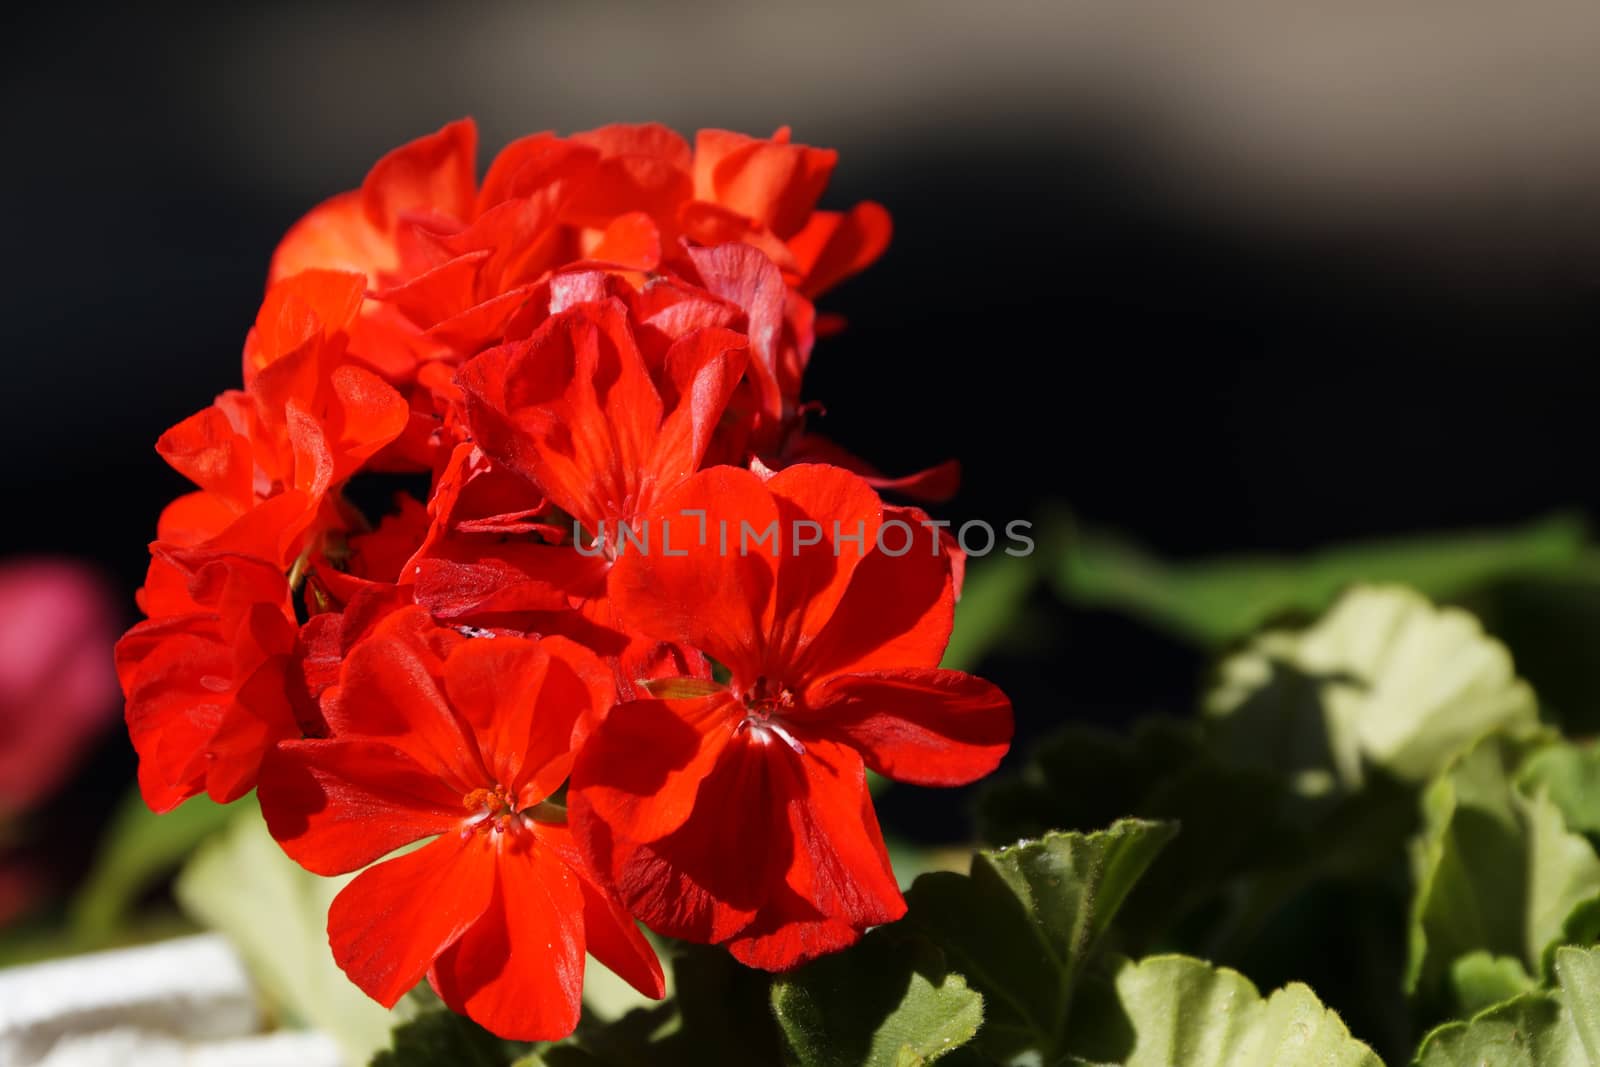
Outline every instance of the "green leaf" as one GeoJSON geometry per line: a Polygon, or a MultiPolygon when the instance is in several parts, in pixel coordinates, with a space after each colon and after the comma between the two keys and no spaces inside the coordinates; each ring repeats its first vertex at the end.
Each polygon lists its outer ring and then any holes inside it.
{"type": "Polygon", "coordinates": [[[1509,653],[1463,610],[1435,607],[1415,592],[1401,587],[1354,587],[1325,616],[1306,630],[1266,632],[1221,665],[1218,683],[1205,702],[1215,750],[1230,763],[1289,771],[1303,795],[1358,789],[1373,766],[1407,783],[1425,782],[1479,738],[1500,729],[1530,729],[1537,723],[1537,705],[1531,688],[1516,676],[1509,653]]]}
{"type": "Polygon", "coordinates": [[[983,1020],[983,1000],[960,975],[949,972],[943,954],[927,940],[891,926],[874,931],[849,950],[819,959],[776,981],[772,989],[772,1006],[794,1062],[802,1067],[911,1067],[931,1062],[972,1040],[983,1020]]]}
{"type": "Polygon", "coordinates": [[[996,851],[978,851],[968,877],[946,872],[924,875],[909,889],[906,925],[925,934],[942,949],[952,967],[983,995],[987,1021],[978,1038],[987,1054],[1004,1060],[1031,1048],[1040,1052],[1048,1063],[1063,1049],[1078,979],[1095,954],[1120,905],[1177,828],[1171,824],[1126,819],[1097,834],[1055,833],[996,851]]]}
{"type": "Polygon", "coordinates": [[[1486,951],[1475,951],[1457,959],[1451,964],[1449,979],[1454,1001],[1462,1014],[1475,1014],[1494,1005],[1514,998],[1535,988],[1536,983],[1520,960],[1506,956],[1495,956],[1486,951]]]}
{"type": "Polygon", "coordinates": [[[393,1033],[391,1047],[377,1052],[370,1061],[372,1067],[506,1067],[526,1049],[501,1040],[469,1020],[446,1009],[441,1008],[425,1012],[397,1027],[393,1033]]]}
{"type": "Polygon", "coordinates": [[[1456,1011],[1447,977],[1459,958],[1481,951],[1518,960],[1531,975],[1545,972],[1548,951],[1562,942],[1571,917],[1600,893],[1600,857],[1585,838],[1568,830],[1556,805],[1543,790],[1530,798],[1514,787],[1515,773],[1533,742],[1500,736],[1486,739],[1453,765],[1424,795],[1424,831],[1414,847],[1415,884],[1406,985],[1427,1008],[1456,1011]]]}
{"type": "Polygon", "coordinates": [[[1568,827],[1595,838],[1600,837],[1600,747],[1590,745],[1558,744],[1534,753],[1519,770],[1516,781],[1524,793],[1533,794],[1543,790],[1560,810],[1568,827]]]}
{"type": "MultiPolygon", "coordinates": [[[[334,1038],[351,1062],[361,1063],[388,1043],[390,1030],[401,1017],[381,1007],[350,982],[333,961],[326,934],[327,912],[334,895],[354,876],[323,878],[302,869],[279,850],[252,799],[225,834],[203,847],[183,870],[174,887],[180,904],[194,919],[224,934],[247,962],[264,995],[290,1023],[322,1030],[334,1038]]],[[[409,1032],[418,1035],[432,1033],[444,1026],[436,1021],[409,1032]]]]}
{"type": "Polygon", "coordinates": [[[993,555],[967,570],[960,601],[955,612],[954,625],[941,665],[947,669],[972,671],[994,646],[1004,639],[1019,616],[1038,579],[1038,568],[1032,556],[993,555]]]}
{"type": "Polygon", "coordinates": [[[1418,1067],[1600,1067],[1600,948],[1562,947],[1553,956],[1557,987],[1552,991],[1527,993],[1476,1014],[1470,1021],[1448,1023],[1432,1031],[1422,1043],[1415,1061],[1418,1067]]]}
{"type": "Polygon", "coordinates": [[[1041,835],[1047,826],[1084,831],[1123,815],[1180,822],[1183,832],[1157,856],[1118,914],[1125,952],[1174,947],[1174,935],[1184,949],[1213,957],[1223,943],[1240,950],[1294,896],[1320,877],[1368,877],[1401,855],[1415,819],[1415,794],[1375,780],[1362,793],[1318,803],[1312,811],[1291,792],[1280,768],[1225,766],[1203,746],[1193,724],[1158,719],[1141,722],[1129,738],[1083,727],[1069,727],[1042,742],[1020,774],[991,781],[979,795],[978,823],[983,839],[992,842],[1041,835]],[[1186,941],[1180,928],[1191,914],[1205,920],[1205,928],[1186,941]]]}
{"type": "Polygon", "coordinates": [[[108,942],[127,921],[137,901],[178,868],[204,840],[222,829],[237,812],[237,808],[220,806],[201,794],[162,816],[151,811],[135,788],[125,796],[105,832],[99,856],[71,905],[68,922],[75,941],[86,948],[108,942]]]}
{"type": "Polygon", "coordinates": [[[1098,1011],[1084,1011],[1071,1036],[1071,1050],[1081,1063],[1112,1063],[1128,1067],[1384,1067],[1372,1050],[1351,1036],[1338,1015],[1324,1007],[1308,987],[1295,982],[1263,999],[1250,981],[1237,972],[1188,957],[1159,955],[1136,963],[1127,960],[1115,972],[1110,987],[1093,993],[1098,1011]]]}
{"type": "Polygon", "coordinates": [[[1435,598],[1451,598],[1505,577],[1556,571],[1579,560],[1585,535],[1579,520],[1555,517],[1522,528],[1495,532],[1422,536],[1342,547],[1299,557],[1250,555],[1171,564],[1105,534],[1077,531],[1067,539],[1055,576],[1062,597],[1084,605],[1118,609],[1164,627],[1200,645],[1218,649],[1286,613],[1314,614],[1324,609],[1347,586],[1361,582],[1396,582],[1408,584],[1435,598]]]}

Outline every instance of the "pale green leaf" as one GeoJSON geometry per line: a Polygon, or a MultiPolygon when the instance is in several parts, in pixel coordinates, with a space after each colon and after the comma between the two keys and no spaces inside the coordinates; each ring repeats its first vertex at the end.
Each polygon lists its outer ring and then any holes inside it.
{"type": "Polygon", "coordinates": [[[1538,708],[1531,688],[1517,676],[1506,648],[1484,633],[1476,618],[1456,608],[1437,608],[1409,588],[1364,586],[1349,590],[1324,617],[1306,630],[1266,632],[1224,663],[1205,705],[1218,752],[1240,765],[1278,768],[1294,775],[1298,788],[1307,795],[1359,788],[1372,766],[1408,783],[1426,781],[1477,739],[1499,729],[1533,729],[1538,708]]]}
{"type": "Polygon", "coordinates": [[[1098,1012],[1085,1011],[1071,1034],[1071,1051],[1084,1062],[1117,1064],[1121,1067],[1383,1067],[1370,1048],[1351,1036],[1342,1021],[1303,984],[1293,983],[1263,999],[1249,980],[1236,972],[1183,956],[1157,956],[1135,963],[1127,960],[1115,971],[1110,989],[1096,991],[1098,1012]]]}
{"type": "Polygon", "coordinates": [[[1518,960],[1530,975],[1544,973],[1548,951],[1563,941],[1570,918],[1600,892],[1600,859],[1584,836],[1568,831],[1557,808],[1544,791],[1529,798],[1513,786],[1515,772],[1533,743],[1495,736],[1474,747],[1429,788],[1424,797],[1424,829],[1413,850],[1417,889],[1413,900],[1407,985],[1427,1005],[1455,1012],[1446,978],[1457,959],[1481,951],[1518,960]]]}
{"type": "Polygon", "coordinates": [[[1527,993],[1476,1014],[1470,1021],[1450,1022],[1434,1030],[1424,1040],[1415,1061],[1418,1067],[1600,1067],[1600,948],[1562,947],[1555,952],[1555,990],[1527,993]]]}
{"type": "Polygon", "coordinates": [[[1480,950],[1458,958],[1451,964],[1449,980],[1454,1002],[1462,1014],[1473,1014],[1533,990],[1537,984],[1520,959],[1507,956],[1496,956],[1480,950]]]}
{"type": "Polygon", "coordinates": [[[326,934],[327,911],[334,896],[353,877],[323,878],[303,870],[279,850],[252,800],[223,836],[203,847],[183,870],[175,886],[180,904],[194,919],[226,935],[245,959],[265,995],[290,1023],[321,1030],[335,1038],[351,1063],[360,1064],[389,1043],[390,1031],[400,1017],[374,1002],[346,978],[333,961],[326,934]]]}
{"type": "Polygon", "coordinates": [[[1600,747],[1592,745],[1559,744],[1533,754],[1518,772],[1518,783],[1529,795],[1543,790],[1561,811],[1569,829],[1600,838],[1600,747]]]}

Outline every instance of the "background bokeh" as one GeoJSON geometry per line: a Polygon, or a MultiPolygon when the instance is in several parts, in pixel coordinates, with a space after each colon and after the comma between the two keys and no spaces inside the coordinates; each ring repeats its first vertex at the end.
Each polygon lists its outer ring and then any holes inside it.
{"type": "MultiPolygon", "coordinates": [[[[521,132],[643,120],[761,132],[790,123],[798,139],[842,150],[828,205],[877,198],[894,213],[897,237],[882,262],[823,301],[851,327],[818,347],[808,391],[828,407],[821,429],[893,473],[956,456],[966,464],[965,488],[943,515],[1002,522],[1066,510],[1179,558],[1227,550],[1299,550],[1356,537],[1521,522],[1559,509],[1593,515],[1600,504],[1591,366],[1600,345],[1600,15],[1592,0],[1343,0],[1336,2],[1121,0],[625,4],[223,5],[164,11],[47,4],[12,16],[0,100],[6,131],[3,312],[5,505],[0,558],[42,553],[91,561],[129,622],[158,511],[182,486],[152,450],[158,433],[238,381],[240,350],[276,239],[305,209],[357,183],[383,151],[464,114],[480,120],[484,157],[521,132]]],[[[1156,708],[1188,709],[1205,660],[1123,617],[1062,606],[1046,595],[1028,607],[1026,635],[990,656],[985,668],[1015,696],[1024,738],[1067,719],[1113,723],[1156,708]]],[[[47,884],[70,884],[132,774],[132,751],[109,726],[28,844],[47,884]]],[[[885,821],[929,839],[960,837],[960,800],[906,792],[885,797],[885,821]]]]}

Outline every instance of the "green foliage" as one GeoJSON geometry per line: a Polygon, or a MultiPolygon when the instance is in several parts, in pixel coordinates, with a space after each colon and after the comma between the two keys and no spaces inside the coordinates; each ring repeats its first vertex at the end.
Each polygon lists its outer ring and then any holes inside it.
{"type": "Polygon", "coordinates": [[[1247,1064],[1275,1067],[1383,1067],[1370,1048],[1353,1038],[1337,1015],[1323,1006],[1306,986],[1294,983],[1263,999],[1249,980],[1236,972],[1183,956],[1158,956],[1138,962],[1124,961],[1111,978],[1110,989],[1098,991],[1095,1011],[1083,1013],[1086,1024],[1073,1033],[1073,1064],[1116,1064],[1120,1067],[1234,1067],[1247,1064]]]}
{"type": "Polygon", "coordinates": [[[1600,749],[1593,745],[1562,744],[1548,747],[1534,753],[1524,762],[1517,774],[1517,785],[1527,795],[1545,792],[1561,813],[1569,829],[1594,837],[1600,837],[1600,749]]]}
{"type": "Polygon", "coordinates": [[[1531,727],[1538,719],[1532,689],[1517,677],[1505,646],[1484,634],[1477,620],[1457,608],[1438,609],[1416,593],[1405,588],[1357,586],[1346,593],[1320,621],[1300,632],[1274,631],[1259,636],[1243,651],[1225,660],[1206,707],[1217,747],[1240,765],[1291,770],[1299,790],[1307,794],[1358,788],[1373,766],[1406,782],[1424,782],[1440,771],[1452,756],[1493,730],[1531,727]]]}
{"type": "Polygon", "coordinates": [[[375,1053],[370,1062],[372,1067],[505,1067],[525,1048],[501,1040],[465,1018],[442,1007],[422,1013],[394,1029],[391,1047],[375,1053]]]}
{"type": "Polygon", "coordinates": [[[984,996],[986,1021],[979,1038],[983,1050],[1002,1061],[1033,1048],[1049,1062],[1064,1050],[1078,979],[1093,959],[1122,902],[1176,829],[1169,824],[1126,819],[1095,834],[1055,833],[1003,849],[976,853],[968,877],[946,872],[921,876],[907,894],[909,911],[905,922],[942,948],[948,961],[984,996]]]}
{"type": "Polygon", "coordinates": [[[1419,1067],[1600,1067],[1600,949],[1566,948],[1555,952],[1556,989],[1550,991],[1526,993],[1474,1015],[1469,1021],[1453,1021],[1433,1031],[1424,1041],[1414,1063],[1419,1067]]]}
{"type": "Polygon", "coordinates": [[[890,837],[896,870],[915,875],[904,920],[869,932],[857,945],[777,977],[744,968],[719,949],[666,943],[670,998],[646,1003],[595,967],[577,1033],[536,1047],[501,1041],[434,1004],[404,1023],[370,1002],[331,965],[323,926],[328,903],[343,883],[303,873],[275,849],[251,803],[236,819],[202,799],[159,819],[131,800],[72,916],[86,943],[125,926],[136,905],[211,834],[175,884],[186,913],[234,940],[280,1020],[332,1032],[353,1062],[385,1067],[647,1067],[683,1063],[836,1067],[1014,1067],[1600,1067],[1600,946],[1600,842],[1600,745],[1567,741],[1554,725],[1600,725],[1600,677],[1588,649],[1600,636],[1600,579],[1578,523],[1558,518],[1504,533],[1396,541],[1291,558],[1250,557],[1171,565],[1102,536],[1076,534],[1036,559],[992,558],[973,568],[944,665],[971,669],[1018,627],[1042,576],[1076,603],[1130,612],[1222,657],[1192,716],[1148,719],[1122,735],[1072,725],[1034,747],[1019,769],[982,787],[977,816],[983,841],[964,875],[951,870],[966,848],[930,851],[890,837]],[[1464,599],[1479,617],[1428,598],[1464,599]]]}
{"type": "Polygon", "coordinates": [[[959,974],[950,973],[943,954],[927,940],[891,927],[873,931],[851,951],[816,961],[773,983],[772,1007],[794,1062],[802,1067],[913,1067],[939,1059],[972,1039],[983,1020],[983,1000],[959,974]]]}
{"type": "Polygon", "coordinates": [[[1450,964],[1449,985],[1454,994],[1459,1014],[1471,1015],[1504,1001],[1510,1000],[1535,988],[1536,984],[1521,960],[1511,956],[1496,956],[1482,949],[1462,955],[1450,964]]]}
{"type": "Polygon", "coordinates": [[[1027,598],[1038,582],[1038,570],[1033,556],[994,555],[967,568],[962,596],[955,614],[954,627],[941,664],[948,669],[973,671],[993,647],[1010,637],[1027,598]]]}
{"type": "Polygon", "coordinates": [[[233,815],[233,809],[216,804],[203,795],[193,798],[165,816],[152,813],[135,788],[125,796],[105,835],[102,850],[72,904],[68,923],[75,940],[86,948],[109,941],[128,920],[139,898],[170,876],[207,837],[222,829],[233,815]]]}
{"type": "Polygon", "coordinates": [[[1118,609],[1144,619],[1203,647],[1220,648],[1283,615],[1321,612],[1347,586],[1362,582],[1400,582],[1436,599],[1453,598],[1500,579],[1562,571],[1578,563],[1584,546],[1583,526],[1572,518],[1556,517],[1518,529],[1471,534],[1432,535],[1342,547],[1300,557],[1238,556],[1178,564],[1163,561],[1109,535],[1075,529],[1065,537],[1053,575],[1063,598],[1088,606],[1118,609]]]}
{"type": "Polygon", "coordinates": [[[1518,767],[1538,741],[1499,736],[1487,739],[1445,771],[1424,796],[1425,829],[1415,848],[1416,894],[1413,907],[1407,987],[1423,1004],[1457,1012],[1481,998],[1468,991],[1448,989],[1452,969],[1460,958],[1479,951],[1516,960],[1531,975],[1546,971],[1547,955],[1563,942],[1565,929],[1577,909],[1600,896],[1600,857],[1584,837],[1567,829],[1560,810],[1543,789],[1530,796],[1515,786],[1518,767]]]}
{"type": "MultiPolygon", "coordinates": [[[[224,934],[248,964],[265,997],[288,1024],[319,1029],[333,1036],[350,1062],[361,1063],[386,1044],[398,1017],[373,1001],[347,979],[331,959],[326,932],[327,912],[333,898],[353,876],[326,879],[303,870],[283,853],[271,837],[254,801],[239,805],[232,825],[196,852],[174,886],[180,905],[197,921],[224,934]]],[[[426,1023],[411,1034],[431,1033],[426,1023]]]]}

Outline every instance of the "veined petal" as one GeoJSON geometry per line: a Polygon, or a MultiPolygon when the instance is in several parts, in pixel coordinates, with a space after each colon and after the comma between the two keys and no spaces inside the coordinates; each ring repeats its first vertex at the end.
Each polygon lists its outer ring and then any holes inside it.
{"type": "Polygon", "coordinates": [[[725,943],[732,956],[747,966],[773,972],[786,971],[816,957],[845,948],[860,940],[864,930],[846,921],[823,914],[811,902],[782,885],[770,898],[760,914],[740,933],[725,943]]]}
{"type": "Polygon", "coordinates": [[[536,833],[519,842],[502,842],[493,862],[495,873],[493,898],[481,917],[452,945],[441,954],[429,977],[445,1003],[503,1038],[514,1040],[548,1040],[566,1037],[577,1025],[581,1004],[584,964],[583,894],[579,879],[555,854],[538,843],[536,833]]]}
{"type": "Polygon", "coordinates": [[[899,918],[906,911],[876,818],[860,755],[846,744],[808,736],[804,755],[795,762],[804,782],[798,795],[791,799],[787,813],[795,844],[793,860],[786,879],[789,886],[817,907],[822,915],[845,922],[859,930],[899,918]]]}
{"type": "Polygon", "coordinates": [[[395,612],[378,625],[370,637],[359,643],[345,660],[337,699],[326,709],[329,726],[336,736],[362,736],[387,741],[464,795],[490,781],[471,732],[446,699],[441,687],[444,653],[434,642],[451,645],[467,639],[435,630],[426,612],[417,607],[395,612]]]}
{"type": "Polygon", "coordinates": [[[661,999],[665,994],[664,974],[659,960],[634,919],[611,892],[602,887],[583,858],[568,826],[541,824],[535,829],[541,843],[555,851],[576,875],[583,894],[583,923],[586,948],[589,953],[640,992],[654,999],[661,999]]]}
{"type": "MultiPolygon", "coordinates": [[[[454,650],[445,665],[445,685],[449,698],[476,732],[479,747],[494,781],[512,792],[521,807],[528,807],[552,793],[566,777],[571,766],[573,730],[580,717],[593,714],[594,693],[566,660],[551,657],[541,643],[512,636],[470,641],[454,650]]],[[[566,651],[577,654],[576,646],[568,645],[566,651]]]]}
{"type": "Polygon", "coordinates": [[[771,493],[753,473],[732,467],[715,467],[698,473],[661,501],[645,522],[652,541],[649,552],[623,550],[612,568],[607,586],[619,617],[629,628],[656,638],[697,648],[739,674],[759,672],[764,655],[764,639],[771,621],[775,571],[783,543],[778,509],[771,493]]]}
{"type": "Polygon", "coordinates": [[[476,125],[470,118],[450,123],[434,133],[415,140],[388,153],[370,171],[361,187],[362,207],[367,219],[378,228],[393,229],[402,214],[419,211],[463,221],[471,216],[475,194],[476,125]]]}
{"type": "Polygon", "coordinates": [[[672,833],[645,844],[629,838],[627,824],[607,825],[591,818],[586,824],[574,813],[574,826],[589,855],[609,860],[609,874],[621,900],[633,914],[656,932],[701,943],[721,943],[748,927],[782,883],[794,849],[786,815],[787,802],[801,791],[800,777],[793,765],[797,757],[781,740],[743,733],[722,746],[714,766],[699,785],[689,818],[672,833]],[[609,856],[592,844],[606,832],[612,833],[609,856]]]}
{"type": "MultiPolygon", "coordinates": [[[[894,556],[874,550],[855,568],[843,598],[797,659],[796,685],[838,674],[880,668],[935,667],[944,653],[952,629],[954,602],[950,567],[933,529],[916,530],[916,540],[906,555],[894,556]]],[[[898,531],[890,531],[885,540],[898,536],[898,531]]]]}
{"type": "Polygon", "coordinates": [[[726,693],[695,700],[639,700],[616,705],[593,730],[576,760],[568,793],[569,819],[586,855],[605,879],[610,876],[600,831],[605,828],[604,838],[641,843],[658,840],[684,825],[696,803],[697,792],[732,735],[740,714],[726,693]]]}
{"type": "Polygon", "coordinates": [[[992,771],[1009,748],[1013,727],[1011,703],[996,686],[980,678],[957,671],[906,668],[841,675],[821,684],[807,700],[815,710],[807,718],[808,727],[839,739],[859,750],[872,769],[893,779],[921,785],[944,786],[966,784],[992,771]]]}
{"type": "Polygon", "coordinates": [[[804,295],[814,298],[876,261],[887,247],[892,233],[890,214],[879,204],[867,201],[857,204],[847,212],[818,211],[813,213],[803,228],[787,240],[788,245],[797,262],[803,281],[800,287],[804,295]]]}
{"type": "Polygon", "coordinates": [[[774,614],[768,640],[770,655],[786,665],[794,663],[807,644],[821,632],[839,608],[859,564],[875,547],[882,522],[882,503],[864,480],[838,467],[804,464],[784,468],[765,483],[778,504],[785,545],[778,567],[774,614]]]}
{"type": "Polygon", "coordinates": [[[272,835],[291,858],[315,874],[336,875],[361,868],[404,845],[461,828],[470,813],[463,808],[463,794],[441,780],[391,744],[368,739],[286,741],[263,762],[259,785],[261,807],[272,835]]]}
{"type": "Polygon", "coordinates": [[[494,850],[484,834],[445,835],[422,848],[375,865],[359,874],[333,901],[328,918],[329,939],[335,961],[357,986],[386,1007],[391,1007],[426,975],[435,960],[485,914],[495,891],[496,863],[494,850]]]}

